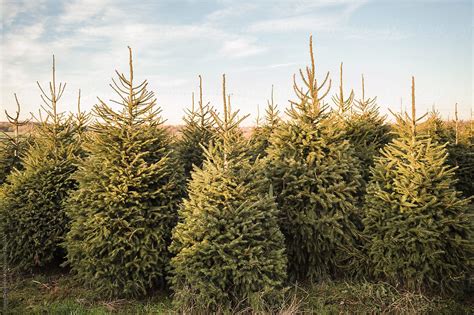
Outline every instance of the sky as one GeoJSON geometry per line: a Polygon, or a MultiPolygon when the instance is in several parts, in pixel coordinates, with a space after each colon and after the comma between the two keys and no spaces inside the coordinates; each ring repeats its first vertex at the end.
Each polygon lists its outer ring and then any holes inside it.
{"type": "MultiPolygon", "coordinates": [[[[252,114],[243,125],[252,125],[255,121],[258,106],[262,113],[274,84],[274,98],[282,112],[288,105],[288,99],[295,99],[292,87],[293,74],[310,62],[308,44],[312,33],[318,77],[323,78],[328,70],[333,81],[330,96],[338,92],[339,80],[339,63],[344,62],[344,87],[347,94],[352,88],[359,99],[361,93],[361,73],[365,78],[365,95],[376,96],[383,114],[410,106],[411,75],[415,75],[417,111],[421,114],[434,107],[446,118],[453,118],[454,104],[458,103],[460,118],[469,118],[473,99],[473,1],[468,1],[302,0],[234,0],[161,0],[157,1],[111,0],[77,0],[73,1],[45,0],[1,0],[1,120],[5,120],[3,109],[13,113],[17,107],[12,93],[16,93],[22,105],[22,116],[27,117],[31,111],[37,114],[41,101],[36,80],[46,87],[51,78],[52,54],[56,59],[56,80],[68,83],[63,97],[58,106],[60,111],[76,111],[78,89],[82,89],[81,108],[89,111],[97,102],[97,97],[106,100],[116,97],[109,84],[117,71],[128,73],[128,45],[133,48],[135,76],[138,80],[147,79],[169,124],[180,124],[185,108],[190,106],[192,92],[198,92],[198,74],[203,76],[204,99],[219,109],[222,105],[221,75],[226,74],[227,92],[231,94],[233,108],[238,108],[242,114],[252,114]]],[[[325,99],[331,105],[331,97],[325,99]]]]}

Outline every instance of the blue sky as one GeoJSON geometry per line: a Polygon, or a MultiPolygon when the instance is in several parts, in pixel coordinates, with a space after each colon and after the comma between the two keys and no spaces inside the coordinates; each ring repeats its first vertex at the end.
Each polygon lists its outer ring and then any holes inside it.
{"type": "Polygon", "coordinates": [[[93,0],[59,1],[46,0],[22,1],[2,0],[1,85],[2,107],[12,112],[15,108],[13,93],[17,92],[25,112],[37,112],[41,101],[36,81],[45,84],[50,80],[51,57],[55,53],[58,79],[68,83],[60,108],[65,111],[75,110],[77,90],[82,89],[82,108],[91,109],[98,96],[105,100],[114,96],[108,85],[115,69],[127,72],[128,44],[134,49],[135,74],[138,79],[148,79],[168,122],[173,124],[180,123],[184,108],[190,105],[192,92],[198,90],[198,74],[204,78],[204,98],[218,108],[221,104],[221,76],[225,72],[234,107],[252,115],[245,124],[253,124],[258,103],[262,110],[270,94],[272,83],[275,87],[275,98],[281,109],[288,106],[288,99],[293,99],[292,75],[309,62],[308,37],[312,33],[319,77],[330,71],[333,82],[332,95],[337,91],[339,62],[344,62],[345,89],[354,89],[356,97],[360,96],[360,74],[365,73],[366,94],[377,97],[383,114],[390,108],[399,111],[401,99],[404,107],[409,105],[411,75],[416,77],[418,112],[424,112],[434,104],[444,117],[452,116],[454,103],[458,101],[461,118],[469,118],[473,91],[473,6],[472,1],[432,1],[262,0],[258,1],[194,0],[171,1],[93,0]]]}

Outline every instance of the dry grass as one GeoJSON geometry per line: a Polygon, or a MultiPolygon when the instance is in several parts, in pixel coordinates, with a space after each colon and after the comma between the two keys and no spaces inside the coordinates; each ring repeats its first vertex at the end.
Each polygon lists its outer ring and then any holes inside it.
{"type": "MultiPolygon", "coordinates": [[[[365,281],[356,282],[326,282],[293,286],[289,288],[286,300],[280,308],[271,312],[275,314],[284,315],[299,314],[474,314],[474,302],[472,297],[466,296],[430,296],[397,288],[385,283],[372,283],[365,281]]],[[[70,275],[58,272],[52,272],[48,274],[39,274],[32,276],[23,276],[15,275],[9,286],[9,310],[7,314],[159,314],[203,314],[207,312],[190,308],[178,310],[173,308],[170,296],[161,292],[157,292],[151,296],[138,300],[115,300],[101,299],[91,290],[80,285],[74,281],[70,275]]],[[[220,310],[221,314],[265,314],[269,311],[249,308],[241,309],[237,306],[234,310],[220,310]]]]}

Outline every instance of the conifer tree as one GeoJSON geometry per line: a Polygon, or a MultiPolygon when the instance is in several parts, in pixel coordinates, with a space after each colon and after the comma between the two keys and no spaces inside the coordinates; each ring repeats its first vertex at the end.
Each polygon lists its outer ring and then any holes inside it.
{"type": "Polygon", "coordinates": [[[14,169],[22,169],[21,160],[28,147],[29,139],[28,135],[20,135],[19,128],[29,123],[29,119],[21,121],[19,119],[21,109],[19,101],[16,94],[14,94],[17,107],[15,116],[11,116],[5,109],[5,114],[10,125],[13,129],[13,135],[10,135],[4,132],[2,137],[0,137],[0,186],[1,186],[10,172],[14,169]]]}
{"type": "Polygon", "coordinates": [[[75,161],[80,145],[77,138],[77,129],[72,121],[72,117],[59,112],[57,106],[64,92],[66,84],[56,84],[55,67],[55,60],[53,55],[52,81],[49,85],[49,94],[38,84],[44,104],[42,108],[46,115],[44,119],[40,110],[39,126],[35,128],[33,143],[22,160],[23,170],[15,170],[7,177],[7,182],[2,188],[2,195],[0,199],[4,228],[7,240],[7,254],[10,265],[22,270],[30,270],[34,267],[43,267],[53,265],[63,260],[64,253],[60,245],[68,227],[68,222],[63,205],[64,201],[76,187],[76,182],[70,177],[76,169],[75,161]]]}
{"type": "MultiPolygon", "coordinates": [[[[455,171],[457,179],[455,186],[460,191],[467,197],[474,196],[474,144],[472,141],[472,135],[470,136],[465,141],[461,141],[460,137],[458,113],[457,108],[457,102],[455,108],[455,128],[454,143],[448,144],[447,148],[449,153],[448,158],[448,164],[457,168],[455,171]]],[[[472,129],[469,131],[472,133],[472,129]]]]}
{"type": "Polygon", "coordinates": [[[425,122],[420,124],[420,131],[428,135],[433,141],[437,141],[441,144],[450,143],[454,143],[456,137],[454,133],[445,123],[442,119],[440,114],[434,107],[433,110],[428,113],[427,118],[425,122]]]}
{"type": "Polygon", "coordinates": [[[177,219],[177,206],[182,194],[182,173],[178,161],[170,147],[171,137],[162,125],[162,121],[153,92],[147,90],[148,84],[146,80],[139,84],[135,82],[132,60],[132,52],[129,47],[129,77],[116,71],[119,81],[112,79],[111,87],[117,93],[119,100],[110,100],[121,106],[121,111],[116,111],[99,98],[99,102],[92,111],[98,119],[91,128],[92,132],[83,146],[88,156],[81,160],[79,168],[74,177],[79,182],[79,189],[68,199],[68,214],[71,219],[71,228],[66,238],[65,244],[67,251],[68,263],[81,281],[107,296],[138,296],[163,283],[170,258],[167,248],[171,238],[171,230],[177,219]]]}
{"type": "Polygon", "coordinates": [[[417,132],[417,123],[423,117],[416,119],[414,78],[412,78],[412,116],[397,114],[397,131],[398,137],[391,141],[382,151],[381,156],[377,157],[372,172],[372,178],[367,188],[366,203],[366,212],[364,220],[365,229],[364,234],[368,240],[367,247],[371,273],[377,278],[411,289],[435,288],[443,290],[452,290],[472,269],[472,218],[466,206],[468,200],[462,199],[454,187],[454,169],[446,164],[447,153],[445,145],[435,141],[430,137],[417,132]]]}
{"type": "Polygon", "coordinates": [[[281,302],[285,277],[286,261],[283,236],[278,227],[276,204],[268,191],[265,178],[256,176],[256,171],[245,151],[246,142],[239,130],[239,124],[245,117],[238,119],[238,111],[231,111],[229,100],[226,100],[224,76],[223,90],[224,106],[223,119],[212,113],[217,127],[217,138],[204,150],[206,158],[201,168],[195,168],[189,186],[189,194],[180,209],[180,221],[174,230],[171,249],[176,255],[171,262],[173,269],[172,285],[177,306],[195,313],[218,312],[227,312],[250,308],[256,311],[270,311],[281,302]]]}
{"type": "Polygon", "coordinates": [[[358,244],[357,226],[359,221],[355,205],[358,199],[357,194],[361,184],[359,163],[349,142],[342,137],[342,133],[332,121],[323,100],[330,90],[331,80],[327,86],[329,72],[321,84],[317,79],[311,39],[310,48],[311,66],[299,72],[305,87],[299,87],[294,77],[294,90],[298,100],[291,103],[291,107],[287,112],[290,120],[281,124],[272,135],[265,160],[265,176],[271,180],[280,214],[280,226],[285,236],[289,265],[289,275],[294,279],[308,280],[340,275],[354,265],[358,244]]]}
{"type": "Polygon", "coordinates": [[[202,82],[202,77],[199,75],[199,108],[196,110],[194,106],[194,93],[193,96],[191,110],[186,110],[186,114],[184,118],[185,124],[181,132],[181,137],[177,143],[176,149],[180,160],[183,165],[186,178],[190,178],[190,174],[194,165],[201,168],[204,157],[204,150],[208,145],[214,136],[214,126],[211,113],[212,109],[208,102],[205,106],[203,103],[202,82]]]}
{"type": "Polygon", "coordinates": [[[374,158],[382,147],[388,143],[390,139],[390,130],[389,126],[385,121],[386,116],[381,116],[376,102],[376,98],[365,98],[365,88],[364,77],[362,74],[362,95],[360,99],[353,102],[343,101],[342,96],[342,63],[341,65],[341,88],[339,106],[344,114],[343,119],[344,137],[349,140],[355,150],[355,153],[361,162],[362,176],[365,182],[369,182],[370,172],[370,167],[372,167],[374,162],[374,158]]]}
{"type": "Polygon", "coordinates": [[[265,112],[265,120],[263,125],[259,127],[259,117],[257,117],[257,125],[253,131],[249,143],[251,153],[253,161],[259,157],[262,158],[266,155],[265,151],[269,145],[269,140],[272,133],[277,128],[281,121],[279,115],[279,111],[277,108],[277,104],[274,103],[273,86],[272,87],[271,96],[270,100],[267,100],[267,106],[265,112]]]}

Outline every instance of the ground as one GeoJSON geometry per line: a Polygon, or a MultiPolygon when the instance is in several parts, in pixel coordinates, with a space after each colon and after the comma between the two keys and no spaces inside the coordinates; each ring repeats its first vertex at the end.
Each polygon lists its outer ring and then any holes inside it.
{"type": "MultiPolygon", "coordinates": [[[[474,314],[474,300],[465,296],[452,297],[431,296],[400,290],[385,283],[372,283],[363,281],[353,282],[326,282],[290,287],[288,294],[288,306],[280,313],[284,314],[305,313],[328,314],[366,314],[370,313],[399,314],[474,314]]],[[[174,313],[169,292],[155,292],[153,296],[139,300],[114,300],[100,299],[90,290],[77,283],[70,274],[59,271],[55,271],[44,274],[30,275],[12,275],[9,285],[8,304],[8,314],[111,314],[165,314],[174,313]]]]}

